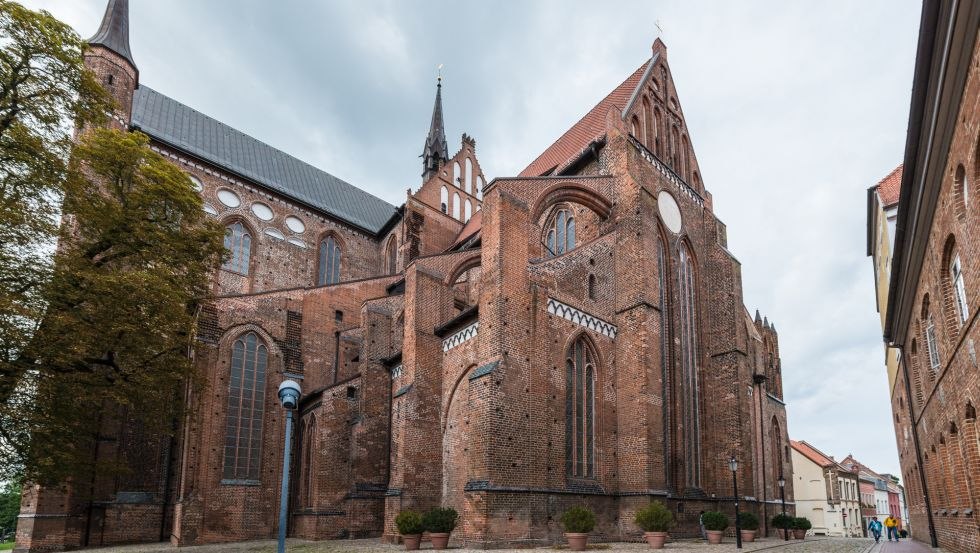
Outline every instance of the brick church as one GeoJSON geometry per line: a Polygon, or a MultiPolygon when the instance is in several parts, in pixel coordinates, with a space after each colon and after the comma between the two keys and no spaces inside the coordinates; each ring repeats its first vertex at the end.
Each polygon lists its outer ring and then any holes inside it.
{"type": "Polygon", "coordinates": [[[270,538],[276,535],[285,420],[275,390],[288,377],[304,387],[294,442],[288,533],[297,538],[381,537],[397,541],[394,518],[401,509],[452,505],[462,516],[454,541],[480,547],[560,541],[559,515],[571,505],[587,505],[598,513],[597,540],[637,539],[631,513],[652,499],[665,500],[679,521],[674,535],[695,535],[700,510],[733,511],[731,456],[737,457],[740,505],[766,519],[780,511],[780,476],[791,511],[793,495],[777,330],[768,320],[744,308],[739,261],[727,247],[726,227],[716,216],[693,149],[662,40],[640,66],[516,176],[486,179],[470,135],[450,145],[444,130],[441,82],[423,147],[421,183],[411,177],[404,202],[397,207],[143,85],[129,46],[128,1],[111,0],[85,59],[120,105],[113,124],[150,135],[153,148],[185,170],[204,200],[204,209],[226,226],[230,257],[214,278],[214,298],[201,314],[192,355],[208,386],[183,391],[191,415],[176,422],[174,437],[149,439],[122,421],[109,428],[94,455],[123,459],[136,469],[129,475],[97,481],[94,501],[66,490],[33,487],[25,492],[17,539],[18,552],[161,540],[183,545],[270,538]]]}

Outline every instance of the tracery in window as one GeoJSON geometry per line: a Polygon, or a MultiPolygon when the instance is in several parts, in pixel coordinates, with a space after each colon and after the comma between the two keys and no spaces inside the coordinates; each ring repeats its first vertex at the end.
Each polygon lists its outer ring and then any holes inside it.
{"type": "Polygon", "coordinates": [[[566,360],[566,472],[568,476],[582,478],[591,478],[595,476],[595,399],[596,357],[587,339],[583,335],[573,343],[568,352],[566,360]]]}
{"type": "Polygon", "coordinates": [[[576,242],[575,219],[573,212],[567,207],[561,207],[554,212],[546,226],[545,237],[546,253],[548,257],[560,255],[572,250],[576,247],[576,242]]]}
{"type": "Polygon", "coordinates": [[[338,243],[333,236],[329,236],[320,242],[319,255],[319,263],[317,281],[317,285],[329,285],[338,283],[340,280],[340,273],[342,257],[342,251],[338,243]]]}
{"type": "Polygon", "coordinates": [[[229,258],[224,262],[223,268],[243,275],[248,275],[251,251],[252,238],[249,232],[246,228],[239,220],[226,227],[224,242],[224,246],[230,253],[229,258]]]}
{"type": "Polygon", "coordinates": [[[260,469],[261,438],[265,396],[265,382],[268,352],[267,348],[255,332],[249,332],[233,342],[231,357],[225,444],[223,478],[227,480],[238,480],[255,481],[259,479],[260,469]]]}

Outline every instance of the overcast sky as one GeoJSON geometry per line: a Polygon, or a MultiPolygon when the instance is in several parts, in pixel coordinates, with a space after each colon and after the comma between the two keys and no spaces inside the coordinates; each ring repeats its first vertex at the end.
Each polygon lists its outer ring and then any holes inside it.
{"type": "MultiPolygon", "coordinates": [[[[431,114],[437,64],[444,64],[444,108],[451,153],[464,132],[476,137],[481,165],[487,177],[514,176],[647,58],[659,25],[706,187],[713,193],[716,214],[728,225],[729,245],[742,264],[745,303],[753,314],[757,307],[778,326],[790,437],[808,441],[839,460],[851,453],[877,471],[899,473],[870,260],[865,255],[866,190],[902,161],[920,9],[915,1],[581,2],[568,0],[484,2],[253,0],[134,0],[131,4],[131,45],[142,83],[396,204],[404,202],[406,188],[420,185],[420,153],[431,114]]],[[[26,0],[27,6],[47,9],[88,37],[97,29],[107,0],[26,0]]]]}

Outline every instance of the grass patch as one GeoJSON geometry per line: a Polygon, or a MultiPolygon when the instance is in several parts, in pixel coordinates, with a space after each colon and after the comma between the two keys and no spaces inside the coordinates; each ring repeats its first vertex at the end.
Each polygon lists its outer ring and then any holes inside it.
{"type": "Polygon", "coordinates": [[[0,551],[8,551],[12,550],[14,546],[14,541],[9,541],[11,542],[6,542],[0,543],[0,551]]]}

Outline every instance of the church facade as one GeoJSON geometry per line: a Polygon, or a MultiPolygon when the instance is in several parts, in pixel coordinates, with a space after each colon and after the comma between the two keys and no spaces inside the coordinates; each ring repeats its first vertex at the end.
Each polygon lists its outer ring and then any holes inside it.
{"type": "Polygon", "coordinates": [[[753,318],[743,304],[739,262],[727,248],[726,227],[715,215],[686,127],[663,42],[655,40],[649,58],[517,176],[486,179],[473,138],[466,135],[451,149],[445,135],[440,82],[423,153],[422,179],[396,207],[144,86],[129,49],[127,0],[112,0],[85,59],[121,105],[113,124],[148,134],[154,148],[185,170],[203,197],[206,210],[226,226],[230,258],[214,277],[214,298],[200,314],[193,358],[206,384],[183,391],[189,415],[175,423],[175,435],[161,440],[140,436],[123,421],[114,424],[94,455],[113,455],[138,468],[130,476],[92,483],[96,498],[82,500],[71,489],[27,488],[17,534],[18,552],[168,540],[179,545],[272,538],[277,531],[284,420],[274,391],[287,377],[302,383],[291,470],[289,535],[301,538],[377,537],[397,541],[394,519],[400,510],[452,506],[462,515],[453,540],[475,546],[548,543],[561,539],[560,513],[577,504],[597,511],[599,540],[637,539],[632,513],[654,498],[668,503],[679,523],[674,535],[695,535],[700,510],[734,510],[729,458],[737,458],[740,506],[767,519],[781,510],[778,478],[786,479],[785,502],[793,509],[793,492],[777,330],[756,311],[753,318]]]}

